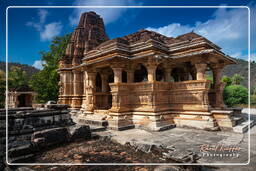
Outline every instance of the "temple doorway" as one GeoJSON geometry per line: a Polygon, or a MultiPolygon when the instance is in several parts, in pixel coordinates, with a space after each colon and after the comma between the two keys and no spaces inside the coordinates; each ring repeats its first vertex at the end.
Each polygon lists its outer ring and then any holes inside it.
{"type": "Polygon", "coordinates": [[[32,96],[29,94],[23,94],[19,95],[17,101],[18,99],[18,107],[32,107],[32,96]]]}

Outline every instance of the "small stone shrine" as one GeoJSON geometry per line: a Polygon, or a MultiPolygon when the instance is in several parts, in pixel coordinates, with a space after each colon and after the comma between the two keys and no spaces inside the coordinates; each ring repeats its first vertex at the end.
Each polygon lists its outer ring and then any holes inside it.
{"type": "Polygon", "coordinates": [[[28,107],[32,107],[34,102],[35,102],[35,98],[37,94],[36,92],[32,91],[29,87],[25,86],[19,88],[14,90],[10,90],[8,93],[8,108],[28,107]]]}

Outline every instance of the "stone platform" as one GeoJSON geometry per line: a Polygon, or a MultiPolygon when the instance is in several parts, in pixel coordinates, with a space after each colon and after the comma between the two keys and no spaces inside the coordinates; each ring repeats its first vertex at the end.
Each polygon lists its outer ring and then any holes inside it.
{"type": "Polygon", "coordinates": [[[245,114],[241,114],[241,109],[211,109],[208,111],[178,111],[156,112],[129,112],[117,114],[113,114],[108,110],[96,110],[92,113],[88,114],[81,111],[77,111],[77,113],[72,113],[73,119],[76,123],[81,124],[87,124],[92,126],[90,127],[103,127],[107,129],[120,130],[118,131],[130,129],[137,128],[144,130],[153,131],[162,131],[170,129],[176,127],[187,128],[191,128],[204,130],[211,131],[232,131],[240,133],[247,131],[249,126],[253,126],[255,121],[247,122],[249,117],[245,114]]]}

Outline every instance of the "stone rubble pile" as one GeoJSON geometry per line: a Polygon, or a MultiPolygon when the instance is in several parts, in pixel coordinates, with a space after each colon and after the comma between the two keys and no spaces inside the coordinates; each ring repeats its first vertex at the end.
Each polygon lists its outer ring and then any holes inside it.
{"type": "MultiPolygon", "coordinates": [[[[67,105],[51,104],[47,104],[42,108],[38,109],[30,108],[20,108],[8,109],[8,152],[8,161],[13,163],[26,162],[32,162],[32,157],[34,157],[36,153],[41,152],[48,149],[53,146],[62,145],[78,139],[87,139],[91,138],[91,134],[90,127],[85,125],[75,125],[70,115],[67,105]]],[[[6,146],[6,109],[0,109],[0,159],[1,157],[0,166],[0,170],[3,170],[7,166],[5,156],[6,146]]]]}

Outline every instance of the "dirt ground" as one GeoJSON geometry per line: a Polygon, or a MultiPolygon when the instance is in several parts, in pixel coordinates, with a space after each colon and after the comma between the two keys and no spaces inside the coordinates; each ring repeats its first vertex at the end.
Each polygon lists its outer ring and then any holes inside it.
{"type": "MultiPolygon", "coordinates": [[[[153,152],[147,153],[137,150],[132,147],[128,145],[122,145],[113,142],[109,139],[105,138],[93,138],[95,139],[85,141],[85,140],[72,143],[55,148],[49,149],[41,154],[37,154],[33,162],[40,163],[74,163],[78,164],[85,163],[133,163],[163,163],[174,162],[169,159],[162,158],[162,154],[164,151],[164,149],[156,148],[158,149],[152,149],[153,152]]],[[[34,166],[29,166],[25,167],[34,170],[38,170],[67,171],[79,170],[98,171],[104,170],[105,171],[110,171],[114,170],[121,171],[151,171],[155,170],[158,166],[147,166],[143,165],[133,166],[95,166],[78,166],[80,165],[72,166],[48,166],[36,165],[34,166]]],[[[175,170],[187,170],[192,171],[201,170],[200,166],[193,167],[191,166],[184,166],[180,167],[175,166],[171,167],[175,170]]]]}

